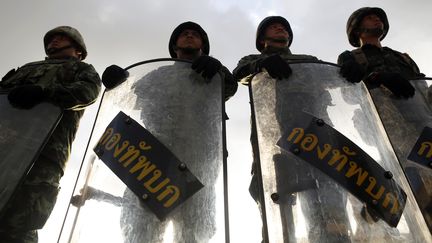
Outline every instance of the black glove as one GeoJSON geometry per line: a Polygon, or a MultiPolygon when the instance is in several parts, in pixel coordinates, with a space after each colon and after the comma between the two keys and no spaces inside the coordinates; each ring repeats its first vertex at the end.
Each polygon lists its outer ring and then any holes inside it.
{"type": "Polygon", "coordinates": [[[363,78],[365,74],[366,71],[364,67],[356,62],[354,61],[346,61],[348,62],[344,62],[341,67],[340,70],[341,75],[348,81],[352,83],[356,83],[360,82],[363,78]]]}
{"type": "Polygon", "coordinates": [[[407,98],[414,96],[415,92],[415,88],[410,84],[409,80],[406,79],[399,74],[397,73],[382,72],[380,73],[376,73],[371,75],[372,82],[376,84],[381,84],[390,90],[396,97],[400,97],[407,98]]]}
{"type": "Polygon", "coordinates": [[[265,68],[270,76],[273,78],[280,79],[287,78],[291,75],[292,71],[290,67],[286,61],[278,55],[273,55],[263,59],[258,62],[258,68],[260,69],[265,68]]]}
{"type": "Polygon", "coordinates": [[[201,56],[194,60],[192,64],[192,69],[196,71],[197,73],[201,73],[202,76],[207,79],[211,79],[221,68],[222,66],[221,62],[214,58],[209,56],[201,56]]]}
{"type": "Polygon", "coordinates": [[[45,93],[41,86],[35,85],[24,85],[15,88],[10,91],[8,95],[8,99],[11,104],[18,107],[28,109],[32,108],[35,105],[43,101],[45,97],[45,93]]]}
{"type": "Polygon", "coordinates": [[[128,78],[129,74],[127,71],[120,67],[116,65],[112,65],[108,67],[107,67],[103,73],[102,76],[102,82],[107,89],[111,89],[117,86],[122,83],[128,78]]]}

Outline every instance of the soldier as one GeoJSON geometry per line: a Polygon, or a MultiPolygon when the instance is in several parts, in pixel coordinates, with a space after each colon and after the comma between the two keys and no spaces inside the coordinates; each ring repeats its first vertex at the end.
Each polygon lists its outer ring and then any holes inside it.
{"type": "Polygon", "coordinates": [[[76,29],[68,26],[60,26],[47,32],[44,37],[44,46],[47,58],[42,61],[29,63],[15,70],[11,70],[0,82],[0,89],[9,90],[8,99],[13,106],[24,109],[30,109],[37,104],[43,102],[50,102],[64,109],[62,118],[22,184],[17,190],[14,197],[10,200],[0,221],[0,236],[1,242],[38,242],[37,230],[42,228],[47,220],[55,204],[59,188],[59,182],[64,172],[71,148],[80,119],[84,112],[84,108],[95,102],[100,90],[100,77],[92,66],[81,61],[87,57],[87,50],[81,35],[76,29]]]}
{"type": "Polygon", "coordinates": [[[381,42],[387,34],[389,29],[389,23],[386,14],[381,8],[369,7],[365,7],[359,9],[352,13],[348,20],[346,29],[349,41],[351,45],[358,48],[352,51],[346,51],[339,55],[338,59],[338,63],[341,67],[340,72],[348,81],[355,83],[363,80],[369,89],[383,86],[390,90],[395,96],[407,98],[414,96],[415,91],[414,87],[407,81],[410,79],[424,77],[415,62],[405,53],[401,53],[390,48],[381,45],[381,42]]]}
{"type": "MultiPolygon", "coordinates": [[[[174,113],[174,118],[167,119],[166,112],[160,112],[166,106],[173,106],[173,100],[163,97],[155,102],[154,97],[164,96],[162,90],[169,92],[176,92],[177,86],[173,88],[170,80],[180,77],[187,77],[191,74],[189,66],[194,70],[192,79],[208,83],[218,72],[225,83],[224,97],[227,101],[236,91],[238,85],[229,70],[216,59],[209,56],[210,46],[207,34],[201,26],[193,22],[184,22],[175,28],[172,33],[168,45],[170,56],[177,59],[191,61],[192,65],[178,61],[171,65],[162,66],[148,73],[132,85],[131,90],[136,96],[134,103],[134,109],[141,111],[140,118],[146,129],[150,131],[174,153],[182,155],[187,158],[188,166],[202,182],[206,187],[196,194],[193,201],[189,201],[182,205],[182,210],[167,216],[165,220],[161,221],[154,216],[143,202],[131,190],[126,189],[121,199],[115,197],[106,192],[90,189],[92,195],[87,195],[83,200],[94,199],[109,202],[118,205],[118,200],[121,200],[121,218],[120,224],[124,238],[124,242],[162,242],[164,234],[169,222],[173,222],[174,232],[174,238],[176,242],[208,242],[214,235],[216,231],[215,212],[215,185],[219,170],[219,161],[213,161],[209,163],[195,163],[190,161],[197,161],[194,157],[209,153],[213,146],[217,147],[217,142],[211,144],[200,142],[203,135],[210,131],[202,132],[193,138],[193,151],[178,152],[186,150],[184,146],[179,147],[178,143],[180,134],[176,122],[180,123],[185,121],[176,119],[183,116],[174,113]],[[155,83],[159,85],[153,89],[155,83]]],[[[126,79],[128,72],[113,64],[105,70],[102,76],[103,84],[112,89],[126,79]]],[[[197,118],[203,125],[215,130],[217,126],[211,126],[206,123],[214,121],[203,121],[197,118]]],[[[201,118],[205,117],[204,114],[200,114],[201,118]]],[[[183,136],[191,136],[189,133],[183,136]]],[[[190,97],[191,102],[195,99],[190,97]]]]}
{"type": "MultiPolygon", "coordinates": [[[[428,224],[430,230],[432,231],[432,201],[430,197],[432,191],[428,189],[432,178],[430,172],[419,168],[406,160],[410,151],[422,128],[431,123],[431,114],[427,102],[421,100],[421,94],[416,95],[416,90],[426,94],[427,86],[425,81],[420,80],[410,83],[411,79],[420,79],[424,77],[415,62],[406,53],[402,53],[382,45],[381,42],[387,34],[389,29],[389,24],[387,16],[383,9],[375,7],[363,7],[352,13],[347,22],[346,31],[350,44],[358,48],[351,51],[344,51],[338,58],[338,64],[341,65],[340,73],[350,82],[356,83],[361,81],[365,83],[371,94],[394,149],[402,164],[415,196],[428,224]],[[393,96],[386,96],[390,91],[393,96]]],[[[367,135],[362,135],[363,139],[367,142],[367,135]]],[[[361,216],[367,216],[364,210],[361,216]]],[[[344,97],[347,101],[350,97],[344,97]]]]}
{"type": "MultiPolygon", "coordinates": [[[[313,242],[321,240],[324,235],[335,241],[348,241],[348,235],[349,227],[346,215],[344,211],[346,198],[340,188],[324,176],[319,173],[304,161],[294,161],[289,159],[285,153],[273,155],[277,188],[280,196],[278,200],[279,204],[290,205],[285,210],[292,216],[292,208],[296,202],[296,196],[300,197],[302,210],[306,220],[309,240],[313,242]],[[335,194],[327,197],[323,188],[329,188],[335,194]],[[325,218],[331,218],[335,219],[330,222],[325,218]]],[[[233,72],[234,77],[241,83],[249,85],[254,75],[265,70],[271,78],[278,79],[275,84],[276,105],[275,114],[281,132],[285,131],[287,121],[292,121],[295,117],[297,108],[316,99],[302,89],[308,89],[307,85],[300,87],[291,88],[288,92],[281,88],[285,86],[281,80],[289,78],[292,73],[290,63],[301,62],[320,62],[315,56],[292,54],[289,48],[293,40],[293,33],[289,23],[285,18],[278,16],[271,16],[264,19],[257,28],[256,41],[256,47],[261,54],[250,55],[242,58],[233,72]],[[292,107],[292,112],[287,112],[288,107],[292,107]],[[295,101],[295,105],[290,100],[295,101]]],[[[260,192],[259,180],[257,174],[259,168],[256,164],[259,160],[257,134],[255,123],[254,112],[252,112],[252,127],[251,140],[253,153],[252,180],[249,189],[252,197],[259,203],[264,192],[260,192]]],[[[319,106],[325,111],[327,106],[331,105],[331,98],[328,92],[319,93],[320,99],[319,106]]],[[[288,231],[284,237],[294,237],[295,226],[292,218],[286,219],[288,231]]]]}
{"type": "MultiPolygon", "coordinates": [[[[257,29],[256,38],[256,48],[262,54],[253,54],[243,57],[239,62],[237,66],[233,71],[233,75],[235,79],[243,84],[248,85],[255,74],[261,72],[264,68],[272,78],[281,79],[289,77],[292,71],[288,63],[295,61],[303,61],[310,60],[315,61],[319,60],[315,57],[307,55],[300,55],[292,54],[289,48],[293,39],[293,33],[289,23],[286,19],[280,16],[270,16],[262,20],[257,29]]],[[[250,193],[255,200],[258,200],[258,195],[256,177],[256,163],[258,154],[258,150],[256,142],[256,133],[254,128],[252,127],[251,140],[253,151],[252,182],[251,180],[250,193]]]]}

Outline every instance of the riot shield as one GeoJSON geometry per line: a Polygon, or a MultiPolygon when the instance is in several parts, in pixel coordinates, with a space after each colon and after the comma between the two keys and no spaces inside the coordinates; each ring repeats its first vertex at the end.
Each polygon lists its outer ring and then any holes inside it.
{"type": "Polygon", "coordinates": [[[293,72],[289,79],[277,80],[273,79],[265,72],[257,74],[251,82],[251,96],[255,118],[263,194],[260,204],[267,224],[267,235],[269,242],[432,242],[431,237],[402,170],[388,140],[364,85],[351,84],[341,78],[337,67],[323,63],[290,63],[293,72]],[[302,126],[305,127],[303,136],[294,137],[300,149],[287,150],[277,145],[281,138],[288,140],[294,140],[292,136],[286,138],[284,134],[290,131],[300,131],[302,126]],[[391,187],[399,193],[402,205],[395,202],[389,208],[388,194],[384,194],[389,188],[379,187],[379,180],[392,180],[391,187]],[[346,146],[337,149],[330,143],[318,144],[314,124],[327,129],[317,138],[324,140],[336,140],[344,136],[346,146]],[[363,158],[371,157],[367,160],[377,161],[363,168],[359,167],[360,162],[354,154],[362,154],[363,158]],[[386,213],[370,209],[379,207],[390,212],[391,217],[398,216],[395,220],[380,216],[386,213]],[[376,169],[386,175],[380,179],[371,176],[376,169]],[[302,120],[305,115],[318,122],[312,123],[308,120],[302,120]],[[316,156],[315,160],[304,160],[308,155],[316,156]],[[353,146],[359,147],[354,151],[353,146]],[[325,165],[327,169],[321,169],[325,165]]]}
{"type": "Polygon", "coordinates": [[[0,216],[4,207],[12,195],[15,189],[20,183],[27,173],[37,158],[52,132],[57,125],[61,117],[61,112],[60,108],[49,103],[44,103],[37,105],[31,109],[18,109],[11,106],[6,95],[0,95],[0,181],[0,216]]]}
{"type": "MultiPolygon", "coordinates": [[[[91,149],[111,139],[103,139],[111,127],[111,123],[116,115],[123,113],[130,118],[128,124],[136,123],[143,127],[181,161],[179,168],[184,166],[205,186],[166,215],[158,214],[151,205],[151,200],[156,201],[159,197],[138,196],[130,189],[99,159],[92,161],[91,156],[95,157],[93,152],[87,152],[85,162],[94,165],[86,166],[87,170],[82,172],[78,181],[72,202],[76,206],[70,206],[66,219],[60,242],[132,242],[220,242],[225,239],[224,198],[223,148],[223,118],[222,79],[218,74],[209,82],[191,69],[191,64],[172,59],[162,61],[152,60],[128,69],[130,75],[126,81],[112,90],[105,91],[90,142],[91,149]]],[[[105,154],[96,149],[98,155],[101,159],[105,154]]],[[[158,178],[156,171],[151,172],[152,178],[158,178]]],[[[148,156],[150,161],[156,160],[148,156]]]]}
{"type": "Polygon", "coordinates": [[[429,146],[432,136],[427,134],[427,128],[432,128],[432,111],[427,95],[428,88],[425,80],[412,80],[411,83],[416,90],[414,97],[407,99],[397,98],[393,96],[391,92],[383,87],[376,88],[369,91],[385,129],[389,137],[390,141],[403,168],[410,185],[429,228],[432,233],[432,165],[430,161],[429,151],[421,151],[429,146]],[[421,134],[426,134],[419,147],[414,147],[421,134]],[[411,151],[414,156],[409,157],[411,151]]]}

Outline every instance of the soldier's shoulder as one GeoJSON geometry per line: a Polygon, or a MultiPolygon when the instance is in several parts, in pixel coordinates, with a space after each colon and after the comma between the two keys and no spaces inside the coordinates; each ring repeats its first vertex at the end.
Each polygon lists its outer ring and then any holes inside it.
{"type": "Polygon", "coordinates": [[[304,54],[290,54],[286,56],[287,59],[297,61],[317,61],[319,60],[316,56],[304,54]]]}
{"type": "Polygon", "coordinates": [[[384,48],[383,46],[383,50],[386,52],[389,52],[396,55],[402,55],[407,53],[402,53],[402,52],[395,50],[389,47],[385,46],[384,48]]]}
{"type": "Polygon", "coordinates": [[[402,52],[392,49],[388,47],[383,47],[383,49],[387,52],[389,52],[398,57],[401,57],[408,62],[414,62],[414,60],[410,57],[408,53],[404,52],[402,52]]]}
{"type": "Polygon", "coordinates": [[[48,60],[38,60],[40,61],[35,61],[27,63],[20,67],[23,67],[21,68],[35,66],[45,65],[49,63],[48,60]]]}
{"type": "Polygon", "coordinates": [[[345,60],[353,59],[355,55],[356,55],[360,54],[358,52],[360,51],[361,53],[361,49],[356,49],[352,50],[346,50],[339,54],[338,57],[338,63],[342,61],[347,61],[345,60]]]}
{"type": "Polygon", "coordinates": [[[346,50],[339,54],[339,56],[352,56],[354,53],[359,51],[360,50],[361,52],[361,49],[355,49],[351,50],[346,50]]]}
{"type": "Polygon", "coordinates": [[[75,65],[79,66],[81,68],[85,68],[90,70],[94,70],[95,69],[92,64],[87,63],[82,61],[79,61],[75,62],[75,65]]]}
{"type": "Polygon", "coordinates": [[[77,63],[79,66],[79,63],[84,63],[76,59],[46,59],[44,60],[36,61],[28,63],[22,66],[23,67],[41,66],[46,65],[59,65],[68,64],[72,63],[73,64],[77,63]]]}
{"type": "Polygon", "coordinates": [[[253,60],[259,59],[260,58],[264,56],[263,54],[249,54],[251,55],[247,55],[241,58],[240,61],[253,60]]]}

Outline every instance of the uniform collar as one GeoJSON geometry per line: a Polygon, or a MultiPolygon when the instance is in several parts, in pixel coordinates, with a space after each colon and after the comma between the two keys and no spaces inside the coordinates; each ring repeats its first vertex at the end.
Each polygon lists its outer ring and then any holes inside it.
{"type": "Polygon", "coordinates": [[[292,54],[289,48],[290,47],[278,48],[270,46],[268,46],[264,48],[261,53],[264,54],[283,54],[290,55],[292,54]]]}

